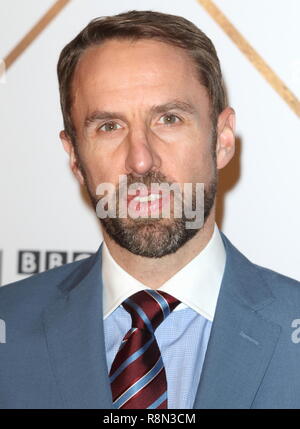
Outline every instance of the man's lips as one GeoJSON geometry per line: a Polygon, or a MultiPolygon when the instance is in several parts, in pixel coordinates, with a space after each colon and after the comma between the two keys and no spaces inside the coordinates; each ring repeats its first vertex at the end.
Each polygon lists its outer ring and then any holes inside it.
{"type": "MultiPolygon", "coordinates": [[[[127,204],[129,204],[134,198],[139,197],[147,197],[151,195],[155,196],[159,195],[159,198],[162,198],[162,192],[156,193],[151,193],[151,192],[147,190],[147,192],[143,191],[138,191],[133,195],[127,195],[127,204]]],[[[152,200],[149,200],[149,204],[151,201],[152,200]]],[[[137,201],[138,202],[139,202],[138,198],[137,201]]]]}
{"type": "Polygon", "coordinates": [[[170,208],[170,193],[164,193],[160,191],[159,193],[147,193],[144,197],[148,196],[153,195],[153,199],[151,198],[145,201],[141,201],[135,197],[138,195],[131,196],[133,195],[128,195],[128,205],[127,205],[129,212],[129,216],[138,216],[147,217],[152,216],[156,217],[162,214],[165,218],[170,216],[169,206],[170,208]]]}

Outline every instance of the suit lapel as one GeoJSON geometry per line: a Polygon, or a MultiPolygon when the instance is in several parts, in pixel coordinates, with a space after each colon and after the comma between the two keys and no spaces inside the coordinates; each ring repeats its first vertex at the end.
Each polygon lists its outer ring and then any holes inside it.
{"type": "Polygon", "coordinates": [[[218,300],[210,337],[194,404],[194,408],[250,408],[268,365],[271,359],[280,334],[280,326],[263,318],[262,312],[258,313],[265,306],[270,304],[275,299],[268,287],[260,276],[257,269],[232,245],[222,233],[222,237],[226,251],[226,265],[218,300]]]}
{"type": "MultiPolygon", "coordinates": [[[[255,267],[233,246],[221,232],[226,251],[226,265],[201,376],[193,408],[250,408],[268,365],[274,352],[280,333],[280,326],[263,318],[263,307],[272,303],[275,298],[255,267]]],[[[91,258],[85,261],[78,271],[61,286],[61,296],[44,311],[43,318],[46,340],[53,371],[62,397],[65,408],[84,408],[113,409],[106,359],[102,308],[101,245],[98,252],[91,258]]]]}
{"type": "Polygon", "coordinates": [[[77,275],[81,274],[81,279],[68,279],[61,287],[61,297],[46,309],[43,316],[47,345],[54,373],[64,404],[65,408],[96,408],[108,409],[113,408],[106,360],[103,321],[102,304],[101,252],[101,245],[98,252],[84,263],[84,273],[81,265],[77,275]]]}

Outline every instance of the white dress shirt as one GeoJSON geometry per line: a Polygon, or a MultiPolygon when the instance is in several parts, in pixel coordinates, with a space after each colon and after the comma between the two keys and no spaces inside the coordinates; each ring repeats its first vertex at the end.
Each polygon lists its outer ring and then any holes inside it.
{"type": "MultiPolygon", "coordinates": [[[[218,228],[216,224],[211,238],[203,250],[158,289],[164,291],[182,301],[156,330],[155,335],[160,348],[166,372],[168,385],[168,400],[169,408],[192,408],[198,385],[216,306],[225,266],[226,254],[222,239],[218,228]]],[[[131,317],[121,305],[123,301],[136,292],[150,288],[133,277],[120,266],[111,255],[107,246],[104,241],[102,249],[103,312],[108,371],[126,332],[131,328],[131,317]]]]}
{"type": "MultiPolygon", "coordinates": [[[[188,306],[212,322],[225,266],[226,255],[223,243],[217,226],[215,223],[214,231],[210,240],[202,251],[180,270],[161,286],[158,290],[165,291],[182,302],[176,307],[174,311],[178,311],[188,306]]],[[[150,288],[133,277],[128,273],[114,260],[109,251],[105,242],[103,242],[102,259],[102,267],[104,319],[108,316],[127,298],[138,291],[150,288]]]]}

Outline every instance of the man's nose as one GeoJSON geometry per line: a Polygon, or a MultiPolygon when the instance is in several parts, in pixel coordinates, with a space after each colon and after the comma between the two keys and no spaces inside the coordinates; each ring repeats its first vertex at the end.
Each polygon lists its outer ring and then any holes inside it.
{"type": "Polygon", "coordinates": [[[161,162],[160,158],[157,153],[154,146],[154,136],[151,136],[151,132],[147,132],[147,130],[141,129],[137,130],[131,130],[127,136],[128,140],[128,149],[125,162],[125,167],[128,173],[132,173],[138,176],[146,175],[149,171],[153,170],[157,170],[160,168],[161,162]]]}

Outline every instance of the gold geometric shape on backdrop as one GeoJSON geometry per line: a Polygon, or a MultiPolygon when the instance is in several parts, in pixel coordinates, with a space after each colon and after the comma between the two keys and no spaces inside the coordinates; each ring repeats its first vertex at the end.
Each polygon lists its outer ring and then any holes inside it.
{"type": "MultiPolygon", "coordinates": [[[[262,75],[273,88],[300,118],[300,102],[297,98],[277,75],[258,53],[235,27],[215,4],[212,0],[196,0],[220,26],[223,30],[262,75]]],[[[38,36],[60,12],[70,0],[57,0],[54,4],[21,40],[4,59],[7,70],[25,50],[38,36]]]]}
{"type": "Polygon", "coordinates": [[[71,0],[57,0],[54,4],[40,19],[31,29],[12,50],[4,59],[7,70],[15,61],[25,50],[39,35],[60,12],[66,5],[71,0]]]}
{"type": "Polygon", "coordinates": [[[262,75],[273,88],[300,118],[300,102],[297,98],[271,68],[243,36],[233,25],[212,0],[197,0],[214,20],[218,23],[223,30],[262,75]]]}

